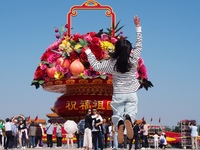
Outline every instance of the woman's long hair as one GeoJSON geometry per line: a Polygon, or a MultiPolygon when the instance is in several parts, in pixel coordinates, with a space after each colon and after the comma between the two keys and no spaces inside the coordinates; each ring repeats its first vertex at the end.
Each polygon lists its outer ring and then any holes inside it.
{"type": "Polygon", "coordinates": [[[132,50],[132,45],[129,41],[124,38],[120,38],[116,43],[115,48],[115,52],[112,54],[111,55],[112,58],[117,60],[115,65],[114,68],[115,71],[123,73],[130,71],[130,70],[132,66],[129,59],[131,50],[132,50]]]}

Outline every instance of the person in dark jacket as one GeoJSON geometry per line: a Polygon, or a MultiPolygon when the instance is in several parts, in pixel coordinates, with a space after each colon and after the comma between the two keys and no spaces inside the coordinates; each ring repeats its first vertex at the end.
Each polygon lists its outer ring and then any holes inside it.
{"type": "Polygon", "coordinates": [[[140,128],[138,124],[137,125],[137,121],[134,121],[133,128],[134,136],[130,141],[129,146],[129,150],[131,150],[132,146],[133,139],[135,139],[135,150],[136,150],[140,147],[138,146],[139,142],[139,134],[140,128]]]}
{"type": "Polygon", "coordinates": [[[84,139],[83,144],[84,150],[92,150],[92,120],[91,113],[91,109],[89,109],[88,108],[87,113],[85,117],[85,126],[84,135],[84,139]]]}
{"type": "Polygon", "coordinates": [[[35,123],[33,122],[35,121],[32,121],[29,127],[29,133],[28,133],[30,141],[29,142],[31,148],[37,147],[36,146],[36,142],[35,144],[36,138],[36,134],[37,128],[35,123]]]}
{"type": "Polygon", "coordinates": [[[41,127],[38,123],[37,125],[36,136],[36,142],[37,148],[42,146],[42,137],[43,135],[41,127]]]}

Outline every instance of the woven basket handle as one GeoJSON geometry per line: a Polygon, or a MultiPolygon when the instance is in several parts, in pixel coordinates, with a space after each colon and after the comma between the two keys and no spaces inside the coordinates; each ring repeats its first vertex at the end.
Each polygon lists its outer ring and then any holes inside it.
{"type": "Polygon", "coordinates": [[[69,35],[73,34],[72,33],[71,28],[72,30],[72,17],[78,16],[76,15],[78,14],[76,10],[106,10],[105,14],[107,17],[111,17],[111,28],[113,29],[112,34],[112,36],[115,36],[114,28],[116,24],[116,16],[111,7],[107,5],[102,5],[96,1],[94,0],[88,0],[81,5],[76,5],[71,7],[70,10],[67,15],[67,20],[68,28],[67,26],[68,34],[69,35]]]}

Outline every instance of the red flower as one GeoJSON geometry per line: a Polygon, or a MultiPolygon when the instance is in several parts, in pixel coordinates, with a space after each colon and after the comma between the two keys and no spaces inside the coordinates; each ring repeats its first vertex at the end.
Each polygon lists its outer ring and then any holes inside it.
{"type": "Polygon", "coordinates": [[[47,52],[43,53],[42,58],[41,56],[40,60],[46,60],[47,62],[47,60],[50,56],[51,55],[51,51],[45,51],[47,52]]]}
{"type": "Polygon", "coordinates": [[[38,80],[43,79],[44,75],[45,75],[45,71],[41,69],[40,70],[40,66],[38,66],[35,72],[34,76],[34,80],[38,80]]]}
{"type": "Polygon", "coordinates": [[[86,53],[83,51],[86,51],[82,49],[80,56],[80,61],[83,62],[88,62],[88,59],[86,53]]]}
{"type": "Polygon", "coordinates": [[[74,51],[73,50],[70,54],[70,59],[69,57],[70,63],[77,59],[78,57],[78,53],[74,51]]]}
{"type": "Polygon", "coordinates": [[[86,33],[88,34],[92,37],[93,37],[98,33],[94,32],[90,32],[86,33]]]}
{"type": "Polygon", "coordinates": [[[102,50],[102,49],[100,46],[96,45],[89,45],[89,47],[96,57],[97,60],[102,60],[104,58],[105,54],[104,50],[102,50]]]}
{"type": "Polygon", "coordinates": [[[74,34],[75,35],[71,38],[75,41],[78,42],[80,37],[82,40],[83,38],[83,36],[78,33],[74,34]]]}
{"type": "Polygon", "coordinates": [[[50,80],[49,76],[48,78],[47,76],[45,79],[45,82],[49,82],[50,80]]]}
{"type": "Polygon", "coordinates": [[[90,44],[94,45],[98,45],[99,47],[100,43],[100,39],[97,37],[93,37],[91,42],[93,42],[90,44]]]}

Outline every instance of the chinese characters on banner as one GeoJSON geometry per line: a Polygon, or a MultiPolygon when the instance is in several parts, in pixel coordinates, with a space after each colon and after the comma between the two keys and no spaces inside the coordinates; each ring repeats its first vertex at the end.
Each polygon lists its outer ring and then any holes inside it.
{"type": "Polygon", "coordinates": [[[75,111],[79,113],[81,115],[85,115],[86,110],[89,108],[96,108],[99,112],[99,113],[103,115],[105,111],[112,111],[112,109],[110,105],[111,101],[109,100],[77,100],[75,101],[66,101],[66,107],[65,105],[66,110],[70,112],[71,111],[75,111]]]}

